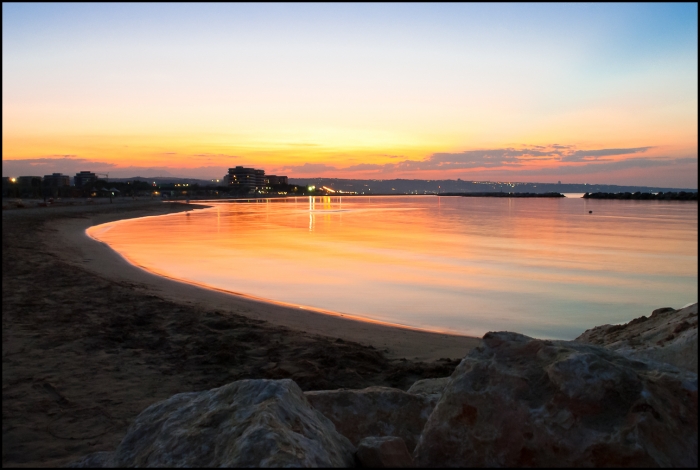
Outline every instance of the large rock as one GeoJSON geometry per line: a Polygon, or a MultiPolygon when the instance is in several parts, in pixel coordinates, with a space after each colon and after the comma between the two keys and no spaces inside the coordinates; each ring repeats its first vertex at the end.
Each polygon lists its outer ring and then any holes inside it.
{"type": "Polygon", "coordinates": [[[356,445],[365,437],[374,436],[394,436],[402,438],[411,453],[415,447],[426,421],[437,401],[437,397],[410,394],[402,390],[378,386],[359,390],[341,389],[337,390],[304,392],[307,398],[314,408],[318,410],[333,422],[337,430],[356,445]]]}
{"type": "Polygon", "coordinates": [[[474,466],[478,467],[557,466],[697,466],[698,452],[697,375],[661,364],[635,361],[601,347],[574,342],[537,340],[516,333],[500,332],[485,334],[482,346],[471,351],[458,366],[429,419],[414,453],[415,466],[474,466]]]}
{"type": "Polygon", "coordinates": [[[599,345],[618,352],[631,358],[664,362],[689,371],[698,373],[698,304],[696,303],[681,309],[665,308],[654,310],[650,317],[643,316],[623,325],[602,325],[586,331],[574,341],[583,343],[599,345]]]}
{"type": "Polygon", "coordinates": [[[65,465],[65,468],[114,468],[114,452],[106,452],[96,452],[88,455],[78,460],[65,465]]]}
{"type": "Polygon", "coordinates": [[[332,423],[309,405],[302,391],[292,380],[241,380],[209,391],[179,394],[148,407],[133,422],[108,465],[123,467],[145,466],[192,467],[344,467],[353,465],[355,448],[345,437],[337,433],[332,423]]]}
{"type": "Polygon", "coordinates": [[[407,391],[407,393],[423,395],[434,395],[438,397],[441,396],[444,390],[451,378],[449,377],[441,377],[443,378],[422,379],[415,382],[407,391]]]}
{"type": "Polygon", "coordinates": [[[390,436],[378,437],[373,436],[362,439],[358,445],[356,455],[358,461],[362,467],[369,468],[408,468],[413,466],[413,462],[405,443],[404,440],[398,437],[390,436]]]}

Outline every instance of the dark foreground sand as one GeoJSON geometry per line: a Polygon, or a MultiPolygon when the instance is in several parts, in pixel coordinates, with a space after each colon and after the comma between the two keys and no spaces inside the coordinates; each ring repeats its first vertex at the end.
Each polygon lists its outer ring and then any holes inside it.
{"type": "Polygon", "coordinates": [[[158,277],[131,266],[109,248],[84,236],[85,227],[117,219],[194,209],[192,205],[116,201],[105,204],[3,210],[2,241],[3,466],[60,466],[91,452],[115,449],[133,418],[148,405],[177,393],[204,390],[245,378],[292,378],[305,390],[364,387],[378,385],[406,388],[420,378],[447,376],[478,339],[388,327],[237,297],[158,277]]]}

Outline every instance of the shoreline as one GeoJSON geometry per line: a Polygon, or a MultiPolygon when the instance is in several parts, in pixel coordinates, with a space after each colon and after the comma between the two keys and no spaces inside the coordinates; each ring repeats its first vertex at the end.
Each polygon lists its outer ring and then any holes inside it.
{"type": "MultiPolygon", "coordinates": [[[[93,241],[105,245],[118,255],[130,266],[141,270],[158,277],[170,280],[176,283],[185,284],[201,288],[210,291],[218,292],[239,298],[253,301],[268,306],[277,306],[294,309],[298,309],[322,315],[328,315],[354,321],[361,322],[392,328],[405,329],[421,333],[425,333],[472,338],[476,337],[455,332],[435,330],[374,319],[357,314],[345,313],[327,309],[267,298],[255,295],[212,286],[200,282],[176,277],[161,273],[142,265],[110,247],[108,243],[102,241],[96,236],[90,233],[90,229],[96,229],[103,226],[119,223],[133,218],[120,218],[88,227],[83,233],[93,241]]],[[[137,218],[160,217],[177,214],[181,211],[177,211],[159,215],[151,215],[137,218]]],[[[190,210],[203,210],[209,209],[213,207],[197,205],[190,210]]],[[[77,234],[70,234],[71,238],[77,234]]]]}
{"type": "Polygon", "coordinates": [[[164,278],[135,267],[106,245],[87,237],[86,226],[121,219],[178,212],[199,207],[139,200],[86,204],[74,201],[58,206],[3,210],[2,357],[3,467],[59,467],[90,453],[115,449],[136,416],[147,407],[174,394],[208,390],[242,379],[292,379],[305,391],[382,386],[407,390],[416,380],[449,376],[462,358],[480,339],[425,332],[369,323],[231,295],[164,278]]]}
{"type": "Polygon", "coordinates": [[[53,253],[65,261],[116,281],[135,283],[169,301],[192,304],[199,308],[220,310],[242,314],[250,318],[308,333],[355,342],[374,347],[385,352],[388,357],[394,359],[403,358],[420,361],[434,361],[442,358],[461,359],[471,349],[479,345],[480,338],[445,332],[435,332],[404,325],[393,324],[358,316],[261,298],[249,294],[232,292],[153,273],[129,261],[106,244],[88,235],[85,230],[98,225],[146,216],[157,216],[192,210],[198,210],[211,207],[197,202],[188,205],[179,203],[160,203],[169,208],[161,214],[128,213],[96,214],[85,219],[65,218],[55,226],[58,232],[59,242],[53,245],[53,253]]]}

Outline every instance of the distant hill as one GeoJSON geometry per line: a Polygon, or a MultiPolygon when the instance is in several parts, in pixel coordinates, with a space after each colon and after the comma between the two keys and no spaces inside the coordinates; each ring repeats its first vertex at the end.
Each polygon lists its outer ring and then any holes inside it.
{"type": "Polygon", "coordinates": [[[696,192],[698,189],[635,186],[624,186],[600,184],[571,184],[498,182],[451,180],[410,180],[406,179],[376,180],[343,179],[331,178],[289,178],[290,184],[323,186],[336,190],[369,194],[427,194],[473,192],[545,193],[549,192],[570,193],[603,192],[607,193],[628,192],[660,192],[677,191],[696,192]]]}

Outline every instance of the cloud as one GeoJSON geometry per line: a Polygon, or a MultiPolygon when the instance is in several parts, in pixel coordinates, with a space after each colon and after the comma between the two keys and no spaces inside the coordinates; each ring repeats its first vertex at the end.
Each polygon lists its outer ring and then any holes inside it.
{"type": "MultiPolygon", "coordinates": [[[[651,147],[599,149],[578,149],[575,145],[552,144],[544,145],[473,150],[452,153],[444,152],[434,153],[422,160],[411,160],[397,156],[395,161],[383,164],[357,163],[344,167],[323,163],[305,163],[301,165],[289,165],[272,168],[265,168],[268,172],[293,176],[336,175],[341,178],[343,173],[365,173],[368,177],[376,178],[399,173],[415,174],[420,177],[419,172],[435,172],[460,170],[486,172],[495,172],[512,177],[516,175],[580,175],[637,168],[670,168],[674,165],[698,164],[697,156],[681,158],[643,156],[651,147]],[[548,165],[543,168],[530,164],[544,162],[548,165]],[[607,157],[621,158],[616,160],[607,157]]],[[[109,174],[110,177],[157,176],[191,177],[204,179],[221,178],[233,163],[226,163],[225,159],[235,159],[239,162],[242,157],[223,154],[200,153],[187,155],[192,163],[200,163],[204,165],[190,168],[169,166],[150,167],[134,166],[125,167],[110,163],[91,160],[74,155],[50,155],[27,159],[2,161],[2,171],[4,176],[41,176],[56,172],[72,175],[83,170],[109,174]],[[224,162],[219,165],[211,165],[217,162],[224,162]]]]}
{"type": "Polygon", "coordinates": [[[69,156],[49,157],[15,160],[2,159],[2,172],[4,176],[43,176],[47,174],[56,173],[73,174],[85,170],[100,172],[108,172],[117,166],[110,163],[94,161],[88,160],[71,155],[69,156]]]}
{"type": "Polygon", "coordinates": [[[633,158],[617,161],[589,162],[581,164],[569,165],[561,165],[556,167],[528,170],[520,170],[517,174],[528,175],[579,175],[637,168],[656,168],[693,163],[698,164],[698,158],[685,157],[683,158],[633,158]]]}
{"type": "Polygon", "coordinates": [[[575,146],[554,144],[549,146],[536,146],[520,148],[508,148],[466,151],[459,153],[433,153],[426,161],[421,169],[458,168],[488,168],[511,165],[520,165],[529,160],[547,160],[571,162],[595,160],[604,157],[636,154],[645,152],[653,147],[580,150],[575,150],[575,146]]]}
{"type": "Polygon", "coordinates": [[[568,153],[563,154],[563,161],[582,161],[604,157],[611,156],[627,155],[641,153],[645,152],[654,147],[638,147],[640,148],[614,149],[586,150],[578,150],[568,153]]]}
{"type": "MultiPolygon", "coordinates": [[[[641,154],[654,147],[619,148],[609,149],[578,149],[573,145],[557,144],[474,150],[452,153],[441,152],[432,154],[423,160],[405,160],[383,164],[361,163],[340,168],[322,163],[282,167],[282,171],[288,171],[294,174],[306,174],[336,172],[360,172],[383,173],[451,170],[492,169],[500,169],[506,171],[517,171],[526,174],[533,172],[540,174],[575,174],[596,171],[602,171],[602,167],[593,167],[588,164],[602,165],[604,157],[641,154]],[[534,161],[539,162],[564,163],[554,168],[530,169],[527,164],[534,161]]],[[[618,161],[607,161],[610,169],[667,165],[671,160],[664,159],[635,158],[618,161]]]]}
{"type": "Polygon", "coordinates": [[[161,176],[186,177],[205,179],[220,178],[226,173],[227,169],[220,165],[214,166],[185,167],[143,166],[121,166],[111,163],[90,160],[73,156],[60,156],[59,158],[43,157],[27,159],[10,160],[2,159],[2,176],[42,176],[53,173],[61,173],[71,176],[80,171],[86,170],[98,173],[108,173],[110,178],[122,178],[140,176],[147,178],[161,176]]]}
{"type": "MultiPolygon", "coordinates": [[[[615,170],[633,168],[645,168],[664,167],[689,163],[697,163],[698,162],[697,158],[679,158],[675,159],[671,158],[631,158],[623,160],[606,162],[587,163],[587,164],[581,166],[584,168],[600,170],[615,170]]],[[[565,167],[568,168],[576,168],[574,167],[565,167]]]]}
{"type": "MultiPolygon", "coordinates": [[[[439,167],[443,166],[468,168],[475,167],[488,167],[501,166],[507,163],[516,162],[518,157],[530,152],[525,149],[518,151],[514,149],[490,149],[488,150],[478,150],[466,151],[459,153],[435,153],[430,156],[425,163],[433,167],[439,167]]],[[[544,152],[538,150],[533,150],[538,156],[544,152]]]]}

